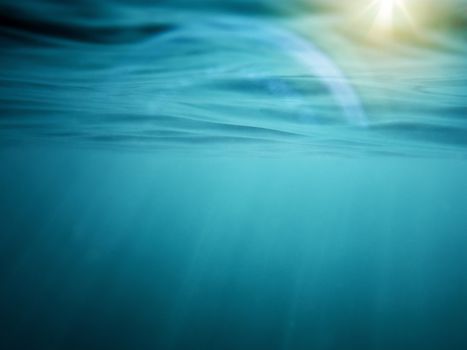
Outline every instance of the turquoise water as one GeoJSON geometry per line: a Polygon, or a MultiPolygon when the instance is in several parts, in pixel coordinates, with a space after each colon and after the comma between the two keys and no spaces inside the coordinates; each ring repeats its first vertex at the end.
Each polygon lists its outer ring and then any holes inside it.
{"type": "Polygon", "coordinates": [[[467,86],[465,1],[425,2],[426,14],[419,8],[416,28],[400,25],[390,35],[374,34],[366,22],[347,6],[331,1],[158,1],[79,1],[70,6],[54,1],[8,1],[0,3],[0,349],[236,349],[389,349],[464,349],[467,345],[467,185],[467,86]]]}

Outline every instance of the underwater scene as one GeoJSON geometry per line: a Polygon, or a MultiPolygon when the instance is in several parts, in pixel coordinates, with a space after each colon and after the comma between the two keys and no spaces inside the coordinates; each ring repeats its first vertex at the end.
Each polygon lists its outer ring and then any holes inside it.
{"type": "Polygon", "coordinates": [[[467,0],[0,0],[0,350],[85,350],[92,349],[189,350],[467,350],[467,0]]]}

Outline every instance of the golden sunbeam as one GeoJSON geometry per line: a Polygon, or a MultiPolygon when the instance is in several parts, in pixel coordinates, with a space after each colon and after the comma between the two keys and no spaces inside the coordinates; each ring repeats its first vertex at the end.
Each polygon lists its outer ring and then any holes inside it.
{"type": "Polygon", "coordinates": [[[368,7],[367,11],[371,11],[375,13],[375,18],[373,24],[373,30],[388,32],[392,31],[403,21],[413,26],[414,23],[405,3],[405,0],[374,0],[368,7]]]}

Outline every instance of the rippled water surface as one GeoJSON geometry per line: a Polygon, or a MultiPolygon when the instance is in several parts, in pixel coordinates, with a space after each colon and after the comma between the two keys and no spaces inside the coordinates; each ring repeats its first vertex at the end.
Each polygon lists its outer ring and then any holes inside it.
{"type": "Polygon", "coordinates": [[[0,349],[271,349],[391,349],[465,349],[467,345],[467,258],[467,162],[467,6],[464,0],[435,1],[407,0],[414,23],[398,22],[384,34],[374,28],[364,9],[369,1],[275,0],[133,1],[0,1],[0,316],[0,349]]]}
{"type": "Polygon", "coordinates": [[[458,19],[463,26],[449,30],[439,25],[418,29],[417,37],[376,38],[369,42],[366,27],[353,30],[358,17],[349,19],[336,10],[316,10],[310,5],[290,14],[261,2],[249,9],[247,3],[227,1],[189,6],[183,3],[137,6],[104,2],[99,5],[88,3],[67,6],[56,3],[21,5],[6,4],[3,16],[1,81],[2,115],[0,128],[2,144],[62,142],[79,146],[137,148],[145,150],[184,150],[196,148],[254,152],[295,152],[306,153],[436,155],[443,153],[458,157],[464,157],[467,137],[465,118],[466,79],[464,17],[458,19]]]}

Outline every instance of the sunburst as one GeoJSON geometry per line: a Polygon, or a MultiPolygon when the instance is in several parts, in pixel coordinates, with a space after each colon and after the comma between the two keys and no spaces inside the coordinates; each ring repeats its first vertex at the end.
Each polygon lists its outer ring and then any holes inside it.
{"type": "Polygon", "coordinates": [[[400,21],[402,17],[405,21],[412,25],[413,25],[413,21],[411,16],[408,10],[405,1],[407,0],[374,0],[368,5],[367,11],[371,11],[376,16],[373,23],[373,29],[388,31],[392,31],[400,21]]]}

